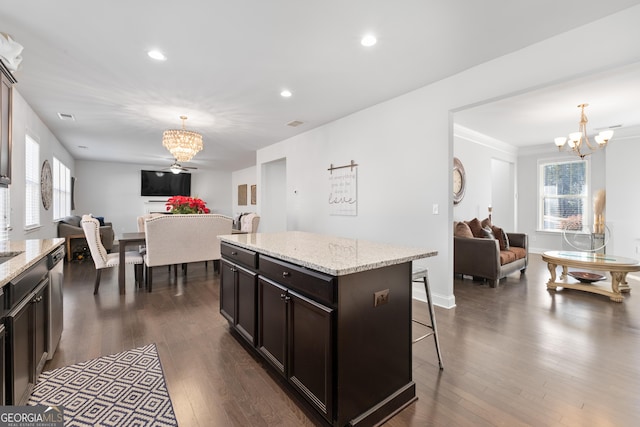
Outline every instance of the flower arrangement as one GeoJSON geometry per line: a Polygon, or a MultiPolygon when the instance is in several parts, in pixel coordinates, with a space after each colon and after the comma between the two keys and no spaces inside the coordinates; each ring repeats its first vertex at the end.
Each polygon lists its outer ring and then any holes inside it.
{"type": "Polygon", "coordinates": [[[166,201],[167,211],[173,214],[206,214],[210,213],[210,209],[206,207],[206,203],[202,199],[183,196],[173,196],[166,201]]]}

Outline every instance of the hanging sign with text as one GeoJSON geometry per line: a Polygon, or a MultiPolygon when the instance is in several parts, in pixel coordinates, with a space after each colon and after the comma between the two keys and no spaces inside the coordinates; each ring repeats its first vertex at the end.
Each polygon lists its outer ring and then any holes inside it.
{"type": "Polygon", "coordinates": [[[328,199],[330,215],[338,215],[357,216],[357,168],[350,167],[341,169],[333,170],[329,177],[329,197],[328,199]]]}

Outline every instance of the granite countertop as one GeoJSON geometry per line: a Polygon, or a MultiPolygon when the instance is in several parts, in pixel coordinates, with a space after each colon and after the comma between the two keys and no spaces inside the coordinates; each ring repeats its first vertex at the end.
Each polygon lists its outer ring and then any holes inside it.
{"type": "Polygon", "coordinates": [[[4,263],[0,264],[0,288],[6,284],[65,242],[65,238],[53,238],[51,239],[35,239],[15,241],[4,241],[0,242],[0,256],[3,258],[11,254],[17,254],[4,263]]]}
{"type": "Polygon", "coordinates": [[[219,236],[220,240],[244,248],[335,276],[345,275],[407,262],[437,255],[437,251],[411,247],[400,246],[357,239],[344,238],[306,232],[293,231],[289,232],[244,234],[223,235],[219,236]]]}

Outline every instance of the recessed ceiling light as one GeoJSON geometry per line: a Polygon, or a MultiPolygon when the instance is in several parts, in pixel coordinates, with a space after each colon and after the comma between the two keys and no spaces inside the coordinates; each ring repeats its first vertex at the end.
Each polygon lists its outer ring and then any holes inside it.
{"type": "Polygon", "coordinates": [[[376,44],[377,43],[377,39],[374,35],[370,34],[366,35],[361,39],[361,44],[366,47],[370,47],[376,44]]]}
{"type": "Polygon", "coordinates": [[[163,53],[158,50],[151,50],[147,52],[148,56],[156,60],[163,61],[167,59],[167,58],[163,53]]]}
{"type": "Polygon", "coordinates": [[[288,90],[284,89],[286,90],[281,91],[280,95],[283,97],[287,98],[292,96],[292,92],[288,90]]]}

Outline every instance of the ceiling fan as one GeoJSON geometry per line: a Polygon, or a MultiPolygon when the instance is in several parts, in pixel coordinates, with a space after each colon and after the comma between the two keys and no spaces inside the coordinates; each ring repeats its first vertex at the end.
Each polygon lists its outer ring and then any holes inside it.
{"type": "Polygon", "coordinates": [[[197,167],[193,167],[183,166],[176,161],[178,160],[174,160],[174,163],[170,166],[167,168],[162,169],[165,170],[169,170],[174,174],[178,174],[182,172],[186,172],[189,170],[193,170],[198,169],[197,167]]]}

